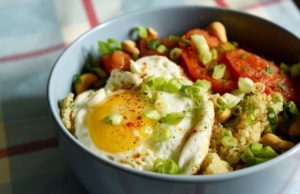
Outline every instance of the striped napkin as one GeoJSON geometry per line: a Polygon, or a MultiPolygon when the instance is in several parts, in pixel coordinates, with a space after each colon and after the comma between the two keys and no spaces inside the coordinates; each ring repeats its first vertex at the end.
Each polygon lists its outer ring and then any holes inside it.
{"type": "MultiPolygon", "coordinates": [[[[67,0],[0,0],[0,7],[0,131],[0,194],[21,194],[25,193],[32,194],[58,194],[62,193],[83,194],[87,193],[62,159],[55,136],[54,125],[47,107],[46,92],[46,84],[50,70],[59,54],[68,45],[77,37],[91,28],[113,17],[127,12],[144,8],[171,5],[183,5],[181,4],[216,6],[240,10],[263,17],[280,25],[300,38],[300,13],[293,1],[289,0],[250,0],[246,1],[236,0],[155,0],[149,1],[143,0],[139,1],[133,0],[67,0]]],[[[300,193],[300,166],[296,166],[282,184],[282,188],[277,193],[293,194],[300,193]]],[[[300,152],[293,160],[300,162],[300,152]]]]}

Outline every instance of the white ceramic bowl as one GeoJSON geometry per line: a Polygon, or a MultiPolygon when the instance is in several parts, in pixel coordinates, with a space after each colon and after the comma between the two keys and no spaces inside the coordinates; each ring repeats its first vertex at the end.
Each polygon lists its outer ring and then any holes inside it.
{"type": "Polygon", "coordinates": [[[139,25],[150,26],[157,30],[161,38],[170,34],[182,34],[188,30],[197,27],[205,27],[211,22],[216,20],[221,21],[225,24],[230,39],[238,42],[243,46],[270,59],[292,63],[300,61],[300,40],[287,31],[276,25],[259,18],[239,12],[209,7],[183,6],[179,7],[159,8],[132,13],[106,22],[84,34],[65,50],[56,62],[49,78],[48,91],[49,105],[55,121],[58,125],[58,136],[60,147],[66,159],[79,179],[90,193],[141,194],[190,194],[194,193],[201,194],[270,194],[278,191],[284,186],[284,182],[297,164],[292,158],[300,148],[299,144],[285,153],[265,163],[237,171],[219,175],[197,175],[193,176],[173,175],[166,175],[130,169],[99,157],[84,147],[77,139],[73,137],[63,125],[60,118],[58,103],[71,91],[71,85],[74,75],[79,72],[83,65],[87,52],[97,53],[97,41],[112,38],[120,40],[128,39],[128,32],[133,28],[139,25]]]}

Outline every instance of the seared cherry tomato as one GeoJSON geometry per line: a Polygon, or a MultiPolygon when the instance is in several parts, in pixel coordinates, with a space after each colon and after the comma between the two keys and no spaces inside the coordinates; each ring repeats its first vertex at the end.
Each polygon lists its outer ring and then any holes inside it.
{"type": "Polygon", "coordinates": [[[247,77],[256,82],[261,82],[265,84],[266,88],[265,92],[268,94],[275,92],[281,93],[287,100],[291,100],[296,101],[296,94],[294,80],[289,77],[284,75],[280,75],[280,71],[278,66],[277,66],[272,62],[266,60],[252,53],[246,51],[242,49],[239,49],[234,51],[228,52],[226,55],[226,59],[228,60],[228,64],[239,77],[247,77]]]}
{"type": "Polygon", "coordinates": [[[100,62],[104,67],[107,72],[111,73],[112,70],[115,69],[129,70],[130,68],[130,61],[131,57],[123,51],[118,50],[109,55],[105,55],[101,56],[100,61],[100,62]]]}

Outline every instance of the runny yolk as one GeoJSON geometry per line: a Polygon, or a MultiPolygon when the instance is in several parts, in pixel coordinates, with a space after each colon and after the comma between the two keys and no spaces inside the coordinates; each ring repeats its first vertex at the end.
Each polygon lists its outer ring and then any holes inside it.
{"type": "Polygon", "coordinates": [[[143,139],[146,139],[150,137],[152,127],[156,124],[156,121],[150,120],[143,116],[143,113],[147,110],[151,108],[151,105],[139,98],[137,95],[130,91],[123,91],[109,97],[103,102],[96,105],[92,107],[87,116],[86,121],[90,134],[92,140],[97,147],[105,151],[113,153],[127,151],[132,149],[139,145],[143,139]],[[118,125],[113,125],[103,122],[104,118],[112,114],[119,114],[123,116],[122,122],[118,125]]]}

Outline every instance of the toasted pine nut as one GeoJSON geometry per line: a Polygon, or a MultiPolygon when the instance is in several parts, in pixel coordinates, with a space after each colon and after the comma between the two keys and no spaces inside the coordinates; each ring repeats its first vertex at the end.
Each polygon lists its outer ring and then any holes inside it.
{"type": "Polygon", "coordinates": [[[226,108],[225,110],[218,110],[216,113],[216,118],[218,122],[223,123],[227,121],[231,116],[232,111],[231,110],[230,108],[226,108]]]}
{"type": "Polygon", "coordinates": [[[291,142],[286,140],[283,140],[274,134],[270,133],[266,133],[261,139],[261,143],[265,146],[271,146],[274,150],[278,152],[282,152],[289,149],[294,146],[294,143],[291,142]]]}
{"type": "Polygon", "coordinates": [[[140,53],[139,49],[136,47],[136,43],[134,41],[130,40],[126,40],[122,42],[122,47],[124,51],[130,53],[130,54],[134,54],[139,55],[140,53]]]}
{"type": "Polygon", "coordinates": [[[208,28],[208,30],[211,34],[215,36],[222,42],[227,42],[226,28],[225,27],[221,22],[216,21],[216,22],[211,23],[208,28]]]}
{"type": "Polygon", "coordinates": [[[147,27],[148,37],[151,39],[156,39],[158,35],[158,34],[154,29],[149,27],[148,29],[147,27]]]}
{"type": "Polygon", "coordinates": [[[288,131],[289,136],[295,136],[299,135],[300,137],[300,114],[294,122],[293,122],[288,131]]]}

